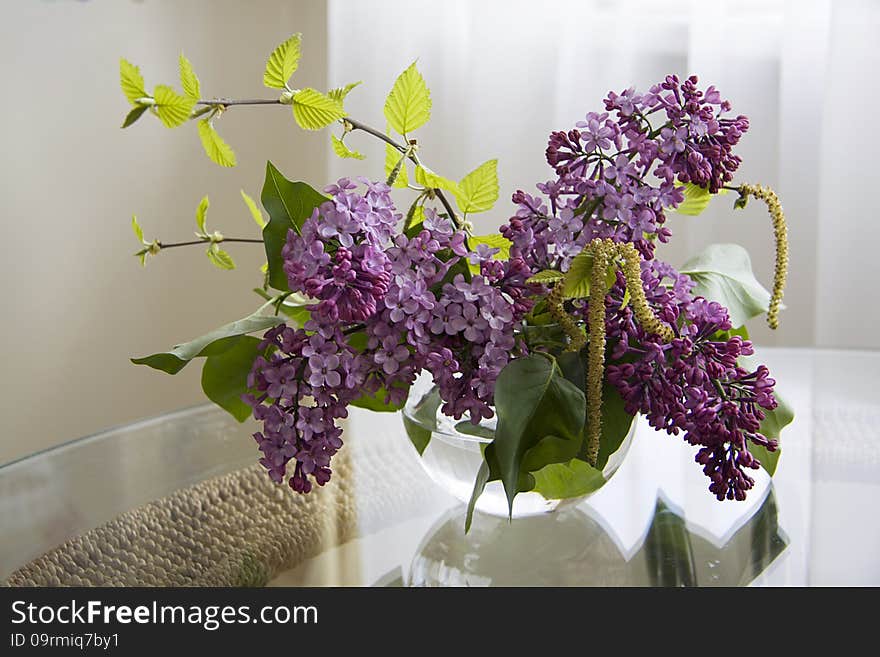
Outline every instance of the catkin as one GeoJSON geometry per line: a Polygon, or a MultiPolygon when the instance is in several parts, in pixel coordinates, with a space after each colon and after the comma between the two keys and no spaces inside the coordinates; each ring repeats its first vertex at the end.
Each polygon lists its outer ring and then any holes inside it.
{"type": "Polygon", "coordinates": [[[778,314],[784,291],[788,270],[789,257],[787,235],[787,227],[783,209],[776,193],[768,187],[747,184],[739,187],[740,198],[745,199],[752,196],[763,201],[766,205],[772,219],[776,251],[773,289],[767,316],[767,322],[771,329],[776,329],[778,325],[778,314]]]}

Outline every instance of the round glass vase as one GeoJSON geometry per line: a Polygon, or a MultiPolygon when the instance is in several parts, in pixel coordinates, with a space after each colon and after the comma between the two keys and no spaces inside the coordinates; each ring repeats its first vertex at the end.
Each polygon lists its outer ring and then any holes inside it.
{"type": "MultiPolygon", "coordinates": [[[[458,421],[442,413],[439,392],[428,373],[422,373],[411,388],[407,401],[402,411],[404,424],[409,438],[421,453],[420,462],[424,470],[435,482],[460,501],[467,504],[471,497],[477,475],[483,461],[482,449],[494,439],[496,416],[475,426],[466,418],[458,421]]],[[[549,513],[565,506],[576,504],[590,496],[595,490],[579,496],[562,499],[548,499],[538,492],[521,492],[515,498],[511,516],[515,518],[549,513]]],[[[475,505],[475,511],[496,516],[508,517],[508,503],[501,481],[493,481],[488,483],[475,505]]],[[[638,423],[634,420],[618,450],[611,454],[601,472],[606,482],[618,470],[628,451],[638,423]]]]}

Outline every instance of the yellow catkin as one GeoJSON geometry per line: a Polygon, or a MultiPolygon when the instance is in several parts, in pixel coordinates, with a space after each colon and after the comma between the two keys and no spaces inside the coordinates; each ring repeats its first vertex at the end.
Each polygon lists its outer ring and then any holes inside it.
{"type": "Polygon", "coordinates": [[[586,345],[586,335],[584,329],[580,327],[576,321],[564,310],[563,303],[563,285],[560,283],[554,287],[547,298],[548,309],[551,315],[559,324],[568,337],[570,341],[565,351],[578,352],[586,345]]]}
{"type": "Polygon", "coordinates": [[[783,296],[788,270],[789,257],[786,220],[781,204],[775,192],[768,187],[747,184],[740,186],[738,190],[742,199],[752,196],[763,201],[766,205],[772,219],[776,249],[776,253],[773,289],[767,316],[768,324],[772,330],[778,328],[778,317],[779,309],[783,296]]]}

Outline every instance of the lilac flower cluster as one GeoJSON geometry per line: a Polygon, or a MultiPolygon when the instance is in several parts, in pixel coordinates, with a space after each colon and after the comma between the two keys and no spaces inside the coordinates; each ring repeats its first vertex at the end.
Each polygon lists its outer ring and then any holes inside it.
{"type": "Polygon", "coordinates": [[[778,445],[761,434],[760,423],[765,417],[764,410],[771,410],[778,405],[772,393],[775,382],[763,364],[752,373],[736,364],[738,357],[753,354],[752,343],[728,332],[731,327],[727,311],[719,304],[691,294],[692,282],[657,260],[644,262],[642,279],[649,302],[659,317],[672,326],[679,326],[677,337],[667,345],[645,332],[634,320],[630,308],[620,309],[625,291],[619,283],[612,288],[607,301],[616,312],[609,312],[605,330],[615,338],[611,356],[616,362],[607,368],[607,377],[623,397],[627,412],[644,414],[652,426],[676,435],[681,431],[689,444],[701,446],[695,458],[711,481],[709,489],[719,499],[742,499],[755,482],[744,470],[758,468],[760,464],[749,451],[750,442],[774,451],[778,445]]]}
{"type": "Polygon", "coordinates": [[[443,411],[457,419],[467,415],[473,423],[491,415],[495,380],[515,349],[514,327],[531,305],[524,280],[531,274],[522,259],[493,260],[494,250],[483,247],[469,253],[465,234],[454,227],[451,220],[427,208],[420,229],[397,232],[402,216],[396,212],[387,184],[366,182],[365,193],[346,178],[326,190],[332,197],[316,209],[297,232],[290,230],[282,255],[290,289],[317,300],[309,307],[311,318],[299,331],[283,326],[267,331],[250,375],[247,399],[264,428],[254,436],[264,454],[261,462],[276,482],[288,477],[290,486],[301,493],[311,490],[311,480],[322,486],[331,476],[330,459],[342,445],[337,419],[347,417],[347,406],[363,395],[383,394],[385,403],[400,405],[419,371],[431,371],[444,402],[443,411]],[[480,274],[471,274],[467,262],[480,266],[480,274]]]}
{"type": "Polygon", "coordinates": [[[514,253],[523,254],[529,267],[536,270],[552,268],[566,271],[570,260],[595,238],[610,238],[620,242],[630,242],[649,260],[653,255],[656,240],[667,242],[672,234],[665,226],[665,210],[681,203],[684,195],[676,183],[690,182],[715,192],[731,178],[741,159],[731,152],[749,125],[745,116],[725,117],[731,106],[711,85],[705,92],[698,89],[696,76],[682,82],[672,75],[642,95],[629,88],[618,95],[612,91],[605,101],[605,113],[591,112],[571,130],[551,133],[546,153],[547,160],[557,173],[557,179],[537,186],[549,198],[549,209],[541,200],[519,191],[512,198],[520,210],[501,232],[516,245],[514,253]]]}

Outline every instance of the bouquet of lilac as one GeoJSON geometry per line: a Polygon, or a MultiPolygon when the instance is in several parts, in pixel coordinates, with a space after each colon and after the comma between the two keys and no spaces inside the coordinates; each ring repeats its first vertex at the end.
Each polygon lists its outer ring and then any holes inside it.
{"type": "MultiPolygon", "coordinates": [[[[732,152],[749,125],[715,89],[671,75],[645,92],[608,93],[602,112],[590,112],[570,130],[551,133],[545,155],[555,178],[537,185],[540,196],[516,191],[511,216],[495,235],[474,235],[468,216],[492,209],[498,197],[497,161],[489,160],[456,182],[425,167],[413,132],[430,119],[431,96],[414,63],[397,79],[384,106],[388,135],[346,115],[343,99],[358,83],[325,92],[288,86],[299,60],[300,36],[296,34],[271,53],[264,75],[265,86],[280,90],[279,98],[262,100],[201,99],[199,82],[188,60],[180,55],[181,94],[161,84],[149,95],[138,69],[122,59],[121,85],[132,106],[123,128],[149,110],[171,128],[195,119],[206,154],[221,166],[235,166],[235,154],[214,129],[217,118],[237,105],[290,105],[296,122],[309,131],[337,124],[342,134],[330,136],[334,153],[345,158],[364,158],[344,141],[359,131],[386,142],[382,180],[342,179],[319,192],[302,182],[291,182],[269,162],[261,200],[270,220],[243,191],[243,199],[262,230],[262,239],[232,238],[206,230],[207,197],[196,210],[197,242],[147,241],[134,218],[140,259],[185,244],[205,244],[210,261],[223,269],[235,266],[223,242],[260,242],[266,249],[262,306],[254,314],[171,350],[132,360],[174,374],[196,357],[206,358],[201,382],[208,397],[242,420],[252,414],[263,426],[254,436],[270,479],[305,494],[331,480],[333,456],[344,446],[341,422],[352,405],[383,412],[400,410],[418,376],[430,376],[438,396],[439,413],[476,428],[493,417],[493,429],[473,491],[472,505],[489,481],[501,480],[510,508],[517,493],[541,490],[544,468],[564,469],[565,477],[603,484],[602,468],[640,413],[654,427],[687,440],[717,499],[744,499],[755,481],[748,472],[762,466],[772,474],[779,454],[779,432],[793,417],[776,393],[768,368],[755,362],[744,322],[765,312],[771,328],[777,325],[788,260],[785,219],[776,195],[764,186],[732,183],[741,159],[732,152]],[[766,203],[772,219],[777,255],[772,294],[755,280],[746,251],[734,244],[713,245],[677,270],[656,257],[657,247],[672,238],[667,214],[697,215],[716,194],[736,192],[735,208],[754,196],[766,203]],[[398,209],[393,188],[412,190],[416,196],[398,209]]],[[[409,437],[422,453],[432,434],[413,426],[409,437]]]]}

